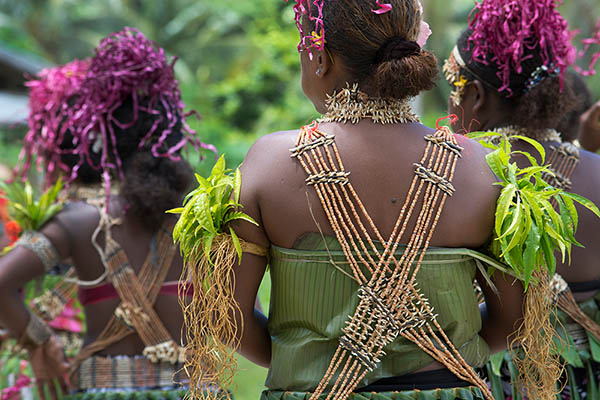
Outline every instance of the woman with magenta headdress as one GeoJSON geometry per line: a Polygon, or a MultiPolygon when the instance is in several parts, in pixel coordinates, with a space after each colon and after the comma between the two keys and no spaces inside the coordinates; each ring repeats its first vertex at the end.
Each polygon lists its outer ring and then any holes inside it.
{"type": "MultiPolygon", "coordinates": [[[[444,67],[444,72],[453,89],[449,102],[450,112],[459,116],[458,127],[467,131],[489,131],[510,139],[516,149],[533,153],[533,146],[526,141],[530,138],[541,143],[546,153],[545,162],[550,168],[544,179],[553,186],[582,195],[598,204],[600,200],[600,157],[577,147],[572,143],[577,134],[563,135],[556,129],[564,117],[579,107],[573,79],[565,79],[566,70],[575,63],[576,52],[567,23],[557,10],[558,4],[555,0],[536,0],[518,1],[484,0],[475,6],[468,29],[462,34],[444,67]]],[[[571,260],[559,260],[552,283],[555,303],[560,310],[558,332],[565,345],[555,348],[567,363],[565,379],[556,388],[568,381],[573,396],[597,396],[600,334],[600,308],[600,269],[597,262],[600,252],[595,240],[600,232],[600,221],[590,212],[581,209],[576,239],[583,246],[572,249],[571,260]]],[[[523,373],[519,376],[512,370],[512,382],[516,385],[518,379],[526,384],[536,378],[523,373]]],[[[508,362],[519,363],[522,355],[508,362]]],[[[523,163],[526,158],[521,156],[517,161],[523,163]]],[[[500,382],[492,376],[492,382],[500,382]]]]}
{"type": "Polygon", "coordinates": [[[29,81],[31,113],[23,151],[22,176],[26,173],[35,159],[50,183],[62,175],[69,185],[69,203],[39,230],[24,232],[12,251],[0,259],[0,321],[28,352],[41,395],[46,388],[56,397],[54,379],[66,390],[65,376],[71,375],[68,390],[73,397],[100,398],[117,395],[121,398],[183,397],[186,382],[179,373],[184,357],[180,345],[182,314],[177,298],[182,259],[171,237],[174,221],[164,212],[180,203],[193,181],[192,167],[182,158],[181,151],[190,145],[197,149],[213,147],[201,143],[196,132],[188,127],[178,84],[174,77],[173,66],[162,49],[135,29],[127,28],[103,39],[91,59],[41,71],[39,78],[29,81]],[[80,300],[85,312],[86,330],[83,348],[71,364],[66,362],[60,343],[43,319],[26,307],[16,289],[68,258],[75,268],[80,300]]]}

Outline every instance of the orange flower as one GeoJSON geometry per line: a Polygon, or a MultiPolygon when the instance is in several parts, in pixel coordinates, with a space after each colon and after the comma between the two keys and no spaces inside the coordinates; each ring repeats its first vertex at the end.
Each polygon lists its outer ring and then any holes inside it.
{"type": "Polygon", "coordinates": [[[17,222],[13,220],[9,221],[5,224],[5,231],[7,234],[10,240],[10,245],[14,244],[18,239],[20,235],[21,231],[21,229],[17,222]]]}

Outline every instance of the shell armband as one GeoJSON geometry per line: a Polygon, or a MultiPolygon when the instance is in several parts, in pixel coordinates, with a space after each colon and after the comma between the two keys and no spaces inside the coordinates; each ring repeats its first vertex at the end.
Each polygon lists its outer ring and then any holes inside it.
{"type": "Polygon", "coordinates": [[[60,257],[58,252],[50,240],[42,233],[33,231],[25,231],[23,234],[15,244],[15,247],[21,245],[34,252],[38,258],[42,261],[45,271],[47,272],[54,267],[60,262],[60,257]]]}

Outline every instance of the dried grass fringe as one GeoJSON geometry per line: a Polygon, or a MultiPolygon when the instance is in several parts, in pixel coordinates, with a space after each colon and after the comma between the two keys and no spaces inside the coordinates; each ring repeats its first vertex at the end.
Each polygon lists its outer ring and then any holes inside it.
{"type": "Polygon", "coordinates": [[[566,313],[569,317],[581,326],[588,332],[595,336],[600,341],[600,326],[582,311],[575,299],[571,290],[568,289],[558,295],[557,304],[559,309],[566,313]]]}
{"type": "Polygon", "coordinates": [[[240,309],[233,296],[235,281],[233,270],[234,263],[239,261],[231,236],[223,234],[215,237],[211,252],[212,263],[208,261],[200,247],[188,256],[184,265],[180,281],[179,301],[183,311],[184,319],[182,335],[186,340],[186,358],[184,369],[190,380],[190,389],[185,399],[231,399],[231,394],[226,390],[219,390],[219,388],[227,388],[232,384],[237,364],[234,352],[239,345],[238,331],[243,329],[232,316],[239,315],[240,309]],[[190,284],[194,288],[192,298],[184,297],[190,284]]]}
{"type": "Polygon", "coordinates": [[[555,312],[552,300],[552,291],[547,271],[539,271],[534,274],[536,283],[531,285],[526,293],[524,315],[523,320],[516,334],[512,339],[511,348],[511,355],[519,373],[517,386],[529,399],[548,400],[554,400],[559,392],[557,385],[564,370],[564,365],[560,359],[558,345],[553,339],[556,335],[556,331],[551,319],[551,313],[555,312]]]}

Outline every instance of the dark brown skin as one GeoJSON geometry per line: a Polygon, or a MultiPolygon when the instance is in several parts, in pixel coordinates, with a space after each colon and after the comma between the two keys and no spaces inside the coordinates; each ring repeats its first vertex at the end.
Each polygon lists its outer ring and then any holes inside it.
{"type": "Polygon", "coordinates": [[[592,152],[597,152],[600,148],[600,100],[581,116],[579,139],[582,146],[585,149],[592,152]]]}
{"type": "MultiPolygon", "coordinates": [[[[298,130],[267,135],[256,142],[250,150],[242,166],[242,185],[241,200],[245,211],[259,223],[259,228],[242,222],[235,229],[245,240],[265,246],[274,245],[290,248],[304,233],[321,231],[326,235],[334,235],[314,190],[305,184],[306,174],[296,159],[291,159],[289,149],[295,146],[298,130]]],[[[413,164],[421,159],[425,146],[424,136],[434,131],[419,124],[378,125],[364,119],[357,125],[332,123],[320,125],[320,130],[335,136],[346,170],[351,171],[351,181],[383,237],[389,236],[403,204],[414,174],[413,164]]],[[[448,199],[432,241],[431,246],[478,248],[487,242],[491,234],[498,189],[492,185],[496,180],[484,161],[485,151],[479,144],[458,135],[459,144],[465,148],[453,182],[458,189],[455,195],[448,199]]],[[[236,285],[235,297],[241,307],[244,330],[239,350],[241,354],[257,364],[268,367],[270,363],[270,337],[266,328],[267,317],[254,311],[254,301],[266,267],[266,259],[245,254],[241,265],[235,269],[236,285]]],[[[311,61],[304,52],[301,56],[303,90],[318,111],[324,112],[326,95],[354,80],[347,75],[340,59],[333,54],[334,64],[326,52],[314,51],[314,57],[311,61]]],[[[500,298],[493,297],[488,306],[492,317],[481,333],[495,351],[506,348],[506,339],[521,316],[522,287],[497,275],[495,282],[501,294],[500,298]]],[[[443,368],[438,364],[433,364],[425,370],[443,368]]],[[[410,221],[408,232],[414,227],[414,221],[410,221]]],[[[481,279],[481,285],[487,289],[487,285],[481,279]]],[[[406,244],[407,236],[401,241],[406,244]]]]}
{"type": "MultiPolygon", "coordinates": [[[[467,85],[461,104],[458,108],[449,103],[449,112],[460,116],[455,128],[461,132],[484,131],[505,125],[511,120],[511,113],[503,105],[498,95],[485,88],[481,82],[475,80],[467,85]]],[[[600,255],[600,248],[595,244],[600,233],[600,221],[593,213],[581,206],[577,206],[579,213],[579,228],[575,237],[585,248],[573,247],[571,265],[558,259],[557,271],[569,282],[583,282],[600,279],[600,267],[597,260],[600,255]]],[[[580,154],[581,159],[571,179],[573,184],[571,191],[587,198],[596,204],[600,204],[600,156],[581,149],[580,154]]],[[[526,151],[537,157],[537,152],[529,145],[518,141],[513,149],[526,151]]],[[[597,292],[575,293],[576,300],[581,301],[593,297],[597,292]]],[[[551,146],[558,143],[542,142],[548,155],[551,146]]],[[[583,116],[590,117],[592,110],[583,116]]],[[[525,159],[515,159],[519,164],[525,159]]]]}
{"type": "MultiPolygon", "coordinates": [[[[105,272],[98,253],[91,243],[91,237],[99,222],[99,211],[93,206],[81,202],[68,205],[40,230],[51,240],[63,260],[70,259],[76,270],[79,279],[86,281],[95,280],[105,272]]],[[[4,325],[14,337],[21,337],[27,325],[29,316],[18,290],[21,286],[44,273],[43,265],[33,252],[20,245],[0,260],[0,325],[4,325]]],[[[117,196],[112,196],[110,214],[115,217],[122,217],[122,224],[112,229],[113,238],[122,246],[135,272],[139,271],[148,253],[153,235],[135,218],[124,214],[124,202],[117,196]]],[[[58,344],[53,340],[35,351],[38,356],[32,361],[35,370],[46,371],[46,376],[38,376],[38,380],[47,383],[55,378],[61,378],[67,371],[63,368],[56,368],[55,365],[63,365],[64,355],[58,344]]],[[[85,307],[86,327],[85,344],[92,342],[107,324],[120,301],[115,299],[85,307]]],[[[183,320],[177,298],[173,296],[159,296],[155,304],[155,310],[176,342],[180,341],[180,331],[183,320]]],[[[137,335],[133,334],[103,351],[97,355],[140,355],[145,347],[137,335]]],[[[181,257],[176,255],[165,281],[175,281],[179,279],[182,263],[181,257]]],[[[99,243],[104,246],[102,234],[99,243]]]]}

